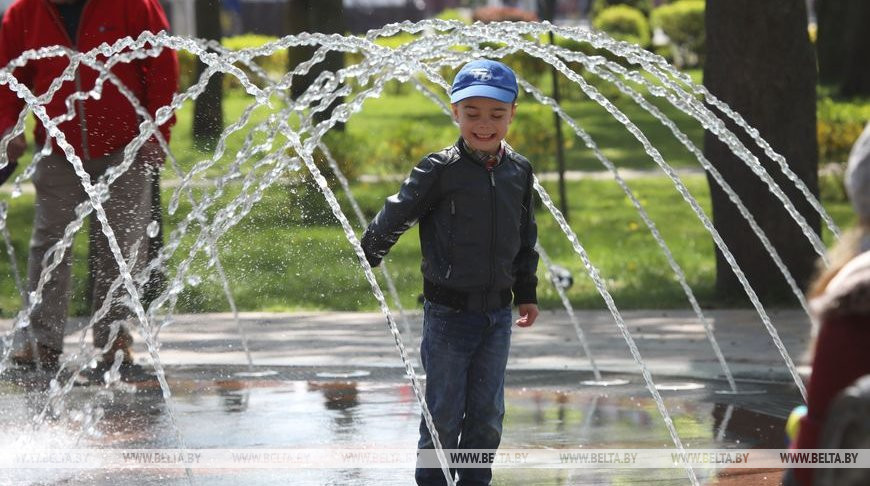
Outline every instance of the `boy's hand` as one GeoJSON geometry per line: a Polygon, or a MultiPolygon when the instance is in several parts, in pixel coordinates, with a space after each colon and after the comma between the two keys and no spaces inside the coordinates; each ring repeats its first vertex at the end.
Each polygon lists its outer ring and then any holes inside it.
{"type": "MultiPolygon", "coordinates": [[[[25,137],[21,134],[11,139],[8,144],[6,149],[7,165],[0,169],[0,184],[2,184],[11,177],[17,166],[17,161],[27,148],[25,137]]],[[[8,134],[8,130],[2,135],[4,136],[8,134]]]]}
{"type": "Polygon", "coordinates": [[[371,254],[364,248],[363,249],[366,259],[372,268],[375,268],[379,266],[383,259],[376,256],[371,254]]]}
{"type": "Polygon", "coordinates": [[[539,313],[537,305],[532,303],[525,304],[520,304],[518,307],[520,317],[516,320],[516,324],[520,327],[529,327],[533,325],[539,313]]]}
{"type": "MultiPolygon", "coordinates": [[[[9,141],[7,148],[7,156],[9,164],[15,164],[25,151],[27,146],[24,134],[20,134],[9,141]]],[[[5,136],[8,131],[2,135],[5,136]]]]}

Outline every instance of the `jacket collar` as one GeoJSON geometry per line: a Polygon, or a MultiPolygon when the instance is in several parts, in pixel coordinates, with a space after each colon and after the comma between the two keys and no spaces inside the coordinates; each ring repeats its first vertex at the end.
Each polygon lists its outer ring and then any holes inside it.
{"type": "Polygon", "coordinates": [[[487,161],[494,155],[497,159],[496,165],[501,163],[506,152],[505,148],[506,142],[502,141],[496,154],[494,154],[474,149],[469,146],[461,136],[455,144],[461,153],[467,155],[470,159],[479,164],[485,166],[487,165],[487,161]]]}

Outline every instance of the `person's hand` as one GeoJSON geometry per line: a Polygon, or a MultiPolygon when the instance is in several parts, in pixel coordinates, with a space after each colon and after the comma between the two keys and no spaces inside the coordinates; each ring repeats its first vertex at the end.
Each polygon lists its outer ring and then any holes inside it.
{"type": "Polygon", "coordinates": [[[26,141],[24,135],[22,134],[11,139],[8,144],[6,149],[7,163],[4,167],[0,168],[0,184],[2,184],[11,177],[17,166],[17,160],[19,159],[26,149],[26,141]]]}
{"type": "Polygon", "coordinates": [[[375,268],[379,266],[383,259],[372,254],[370,254],[365,248],[363,249],[366,259],[372,268],[375,268]]]}
{"type": "Polygon", "coordinates": [[[26,140],[23,133],[10,140],[6,150],[6,154],[8,158],[8,163],[13,166],[23,154],[27,147],[26,140]]]}
{"type": "Polygon", "coordinates": [[[533,325],[539,313],[538,306],[532,303],[518,305],[518,311],[520,316],[515,323],[520,327],[529,327],[533,325]]]}
{"type": "Polygon", "coordinates": [[[141,161],[150,165],[161,165],[165,158],[165,154],[157,141],[149,140],[141,147],[138,156],[141,161]]]}

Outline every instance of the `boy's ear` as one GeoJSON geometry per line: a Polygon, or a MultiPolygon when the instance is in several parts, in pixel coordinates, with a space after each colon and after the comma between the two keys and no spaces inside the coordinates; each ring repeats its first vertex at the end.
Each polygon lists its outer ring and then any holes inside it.
{"type": "Polygon", "coordinates": [[[458,122],[459,116],[458,107],[458,103],[452,103],[451,105],[451,109],[454,121],[458,122]]]}
{"type": "Polygon", "coordinates": [[[517,105],[517,104],[518,103],[514,102],[511,107],[510,116],[510,120],[512,121],[516,113],[517,105]]]}

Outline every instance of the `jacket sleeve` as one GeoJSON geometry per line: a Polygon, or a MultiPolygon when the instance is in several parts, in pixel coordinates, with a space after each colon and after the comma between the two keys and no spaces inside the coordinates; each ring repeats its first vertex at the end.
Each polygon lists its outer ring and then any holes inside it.
{"type": "MultiPolygon", "coordinates": [[[[171,103],[172,99],[178,88],[179,74],[178,60],[175,51],[169,48],[165,48],[157,57],[149,57],[139,61],[145,96],[142,101],[149,114],[153,117],[158,109],[171,103]]],[[[169,32],[169,25],[166,15],[158,0],[140,0],[141,8],[133,23],[138,31],[130,34],[134,37],[138,36],[141,32],[148,31],[155,34],[161,31],[169,32]]],[[[171,118],[159,128],[161,133],[168,143],[170,137],[170,130],[176,121],[174,113],[171,118]]]]}
{"type": "MultiPolygon", "coordinates": [[[[23,32],[25,27],[18,9],[11,7],[3,17],[2,26],[0,26],[0,68],[4,68],[23,52],[22,41],[23,32]]],[[[19,115],[24,106],[24,102],[10,89],[8,84],[2,84],[0,88],[0,134],[4,133],[15,125],[19,115]]],[[[27,65],[14,70],[13,74],[18,81],[28,86],[32,86],[31,79],[32,62],[27,65]]]]}
{"type": "Polygon", "coordinates": [[[522,220],[520,229],[521,235],[521,247],[514,260],[513,268],[515,277],[515,282],[513,286],[514,304],[537,303],[536,288],[538,280],[536,274],[539,256],[535,248],[537,240],[537,227],[534,214],[533,201],[533,175],[530,169],[529,174],[529,180],[523,204],[522,220]]]}
{"type": "Polygon", "coordinates": [[[408,178],[403,182],[398,192],[387,198],[383,207],[371,222],[361,238],[362,247],[369,262],[373,267],[379,265],[383,258],[397,241],[401,235],[417,222],[432,206],[437,197],[438,192],[438,181],[443,165],[436,160],[436,155],[432,154],[423,159],[412,171],[408,178]]]}

